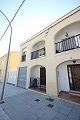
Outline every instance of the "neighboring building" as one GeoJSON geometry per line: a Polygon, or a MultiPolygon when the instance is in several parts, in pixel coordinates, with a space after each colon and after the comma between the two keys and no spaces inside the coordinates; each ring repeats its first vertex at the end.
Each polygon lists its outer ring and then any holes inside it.
{"type": "MultiPolygon", "coordinates": [[[[20,60],[20,53],[18,52],[10,52],[9,62],[8,69],[6,82],[9,83],[16,85],[17,85],[18,69],[20,60]]],[[[0,58],[0,82],[3,82],[4,78],[5,70],[7,58],[7,54],[3,56],[0,58]]]]}
{"type": "Polygon", "coordinates": [[[80,6],[78,7],[59,19],[29,39],[25,42],[21,44],[21,61],[19,67],[18,82],[18,86],[26,88],[34,87],[34,89],[38,88],[43,89],[45,89],[46,93],[47,94],[53,96],[55,95],[56,96],[58,95],[60,91],[65,91],[69,92],[71,91],[80,92],[80,6]]]}

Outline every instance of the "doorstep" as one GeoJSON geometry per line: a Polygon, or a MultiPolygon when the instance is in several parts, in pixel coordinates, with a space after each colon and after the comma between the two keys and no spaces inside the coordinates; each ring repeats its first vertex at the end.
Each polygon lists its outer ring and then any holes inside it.
{"type": "Polygon", "coordinates": [[[58,97],[68,101],[73,102],[80,104],[80,96],[76,94],[73,93],[73,94],[70,92],[61,91],[58,96],[58,97]]]}

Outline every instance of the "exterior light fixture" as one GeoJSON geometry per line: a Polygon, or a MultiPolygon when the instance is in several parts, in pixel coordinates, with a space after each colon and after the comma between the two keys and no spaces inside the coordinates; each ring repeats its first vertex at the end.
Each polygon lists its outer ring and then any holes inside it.
{"type": "Polygon", "coordinates": [[[73,63],[76,63],[76,60],[73,60],[73,63]]]}
{"type": "Polygon", "coordinates": [[[65,36],[68,37],[69,37],[69,34],[66,32],[65,36]]]}

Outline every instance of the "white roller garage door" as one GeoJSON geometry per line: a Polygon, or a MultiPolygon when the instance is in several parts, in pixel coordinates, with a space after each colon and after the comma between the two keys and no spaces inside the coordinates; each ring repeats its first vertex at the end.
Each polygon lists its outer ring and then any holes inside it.
{"type": "Polygon", "coordinates": [[[26,84],[27,74],[27,68],[25,67],[21,67],[19,68],[18,79],[18,86],[21,87],[26,88],[26,84]]]}
{"type": "Polygon", "coordinates": [[[16,85],[17,83],[17,71],[9,71],[8,74],[7,79],[7,83],[10,83],[16,85]]]}

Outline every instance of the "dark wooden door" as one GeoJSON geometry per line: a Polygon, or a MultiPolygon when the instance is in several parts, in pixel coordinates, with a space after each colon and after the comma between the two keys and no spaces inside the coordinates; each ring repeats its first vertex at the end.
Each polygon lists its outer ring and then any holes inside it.
{"type": "Polygon", "coordinates": [[[69,78],[73,80],[71,80],[70,80],[70,86],[71,90],[80,91],[80,64],[75,64],[77,65],[73,65],[67,66],[70,68],[71,72],[71,78],[69,78]],[[71,82],[72,81],[72,84],[71,82]]]}
{"type": "Polygon", "coordinates": [[[46,86],[46,71],[45,67],[40,67],[40,85],[42,85],[46,86]]]}

